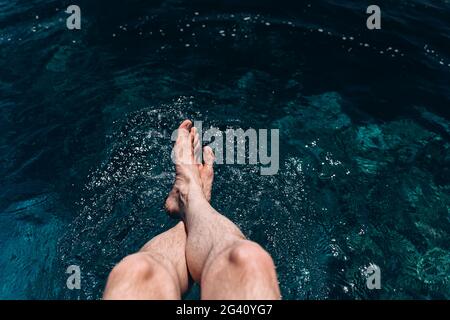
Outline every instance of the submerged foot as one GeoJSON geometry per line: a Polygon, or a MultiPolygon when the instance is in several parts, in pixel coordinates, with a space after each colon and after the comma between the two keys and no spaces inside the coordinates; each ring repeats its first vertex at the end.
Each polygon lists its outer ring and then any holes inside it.
{"type": "Polygon", "coordinates": [[[214,173],[213,170],[214,154],[210,147],[203,148],[203,159],[205,162],[203,165],[201,160],[202,156],[201,146],[196,128],[192,126],[192,122],[186,119],[178,129],[178,136],[173,151],[173,159],[175,163],[176,171],[176,177],[174,185],[165,203],[165,208],[168,213],[175,216],[182,214],[184,204],[187,202],[187,196],[190,191],[196,192],[198,196],[205,197],[208,202],[210,199],[214,173]]]}

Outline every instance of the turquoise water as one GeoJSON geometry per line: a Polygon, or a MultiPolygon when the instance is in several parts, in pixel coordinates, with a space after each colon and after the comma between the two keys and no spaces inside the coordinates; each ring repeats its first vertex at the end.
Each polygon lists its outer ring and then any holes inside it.
{"type": "MultiPolygon", "coordinates": [[[[271,253],[275,261],[284,299],[448,299],[450,290],[449,139],[450,68],[449,33],[450,5],[444,1],[380,1],[384,23],[380,32],[365,29],[365,1],[325,1],[286,3],[266,1],[134,1],[115,1],[80,1],[83,28],[78,32],[65,29],[67,3],[54,1],[0,1],[0,268],[0,298],[61,299],[100,299],[108,271],[122,258],[140,248],[148,239],[176,224],[163,212],[163,202],[173,182],[170,134],[184,118],[203,121],[204,127],[280,129],[280,170],[276,176],[261,176],[257,165],[218,165],[213,192],[213,205],[271,253]],[[368,290],[362,272],[370,263],[380,266],[382,290],[368,290]],[[80,265],[82,274],[81,290],[67,290],[65,269],[72,264],[80,265]]],[[[187,297],[197,298],[197,287],[187,297]]]]}

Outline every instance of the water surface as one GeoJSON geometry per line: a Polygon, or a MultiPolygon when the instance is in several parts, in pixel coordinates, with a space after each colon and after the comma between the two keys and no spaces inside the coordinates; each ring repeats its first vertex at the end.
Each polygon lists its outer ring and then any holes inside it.
{"type": "MultiPolygon", "coordinates": [[[[108,271],[122,258],[140,248],[148,239],[176,224],[163,212],[163,201],[173,183],[170,134],[184,118],[203,121],[204,127],[280,129],[280,172],[274,176],[260,176],[258,166],[218,166],[213,193],[213,205],[271,253],[275,261],[284,299],[448,299],[450,290],[449,149],[450,62],[449,39],[450,4],[443,0],[378,1],[383,13],[382,30],[370,31],[365,28],[367,1],[198,1],[78,1],[82,11],[82,30],[69,32],[65,26],[67,1],[8,1],[0,1],[0,290],[0,298],[100,299],[108,271]],[[362,272],[371,263],[381,267],[382,290],[367,290],[362,272]],[[67,290],[65,269],[72,264],[82,267],[82,290],[67,290]]],[[[187,297],[197,298],[197,287],[187,297]]]]}

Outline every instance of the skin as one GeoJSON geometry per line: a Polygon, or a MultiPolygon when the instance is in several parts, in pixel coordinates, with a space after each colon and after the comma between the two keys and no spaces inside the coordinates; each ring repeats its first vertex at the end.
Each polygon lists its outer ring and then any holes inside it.
{"type": "Polygon", "coordinates": [[[210,204],[211,192],[214,174],[213,168],[214,156],[212,149],[206,146],[202,151],[197,131],[189,120],[185,120],[178,129],[178,137],[174,147],[174,157],[176,173],[175,183],[165,203],[167,213],[182,220],[176,226],[152,239],[138,252],[123,259],[111,272],[104,292],[104,299],[181,299],[183,293],[188,289],[190,277],[201,285],[201,299],[247,299],[256,300],[281,298],[274,264],[269,254],[257,244],[247,240],[237,226],[214,209],[210,204]],[[202,152],[204,163],[199,160],[202,152]]]}

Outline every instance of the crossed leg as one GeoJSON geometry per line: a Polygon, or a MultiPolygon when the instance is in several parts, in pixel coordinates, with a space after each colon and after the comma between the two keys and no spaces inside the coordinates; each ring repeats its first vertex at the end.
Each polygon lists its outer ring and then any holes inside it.
{"type": "Polygon", "coordinates": [[[280,299],[280,293],[274,265],[270,255],[257,244],[247,240],[236,225],[219,213],[211,206],[202,189],[202,180],[201,173],[205,166],[212,166],[214,159],[213,151],[207,147],[203,151],[205,165],[200,165],[197,160],[200,147],[198,135],[190,120],[186,120],[181,125],[178,131],[178,138],[174,147],[174,153],[176,165],[176,180],[173,189],[166,202],[166,208],[169,213],[180,215],[184,222],[187,230],[186,261],[189,272],[193,279],[201,285],[201,299],[280,299]]]}
{"type": "MultiPolygon", "coordinates": [[[[185,255],[187,236],[184,222],[179,222],[176,226],[152,239],[138,252],[123,259],[110,273],[103,296],[104,299],[122,300],[129,299],[135,300],[140,299],[150,300],[154,299],[177,300],[187,291],[189,284],[189,276],[185,255]]],[[[204,199],[210,201],[213,179],[213,155],[211,150],[203,155],[206,163],[198,167],[204,199]]],[[[179,196],[175,194],[173,189],[167,203],[172,210],[180,211],[177,198],[179,196]]],[[[197,149],[197,153],[201,151],[197,149]]]]}
{"type": "Polygon", "coordinates": [[[197,132],[190,121],[186,119],[178,129],[178,137],[174,147],[174,158],[176,165],[176,178],[174,186],[166,201],[166,209],[169,214],[179,216],[183,221],[173,228],[151,240],[136,254],[127,257],[114,268],[109,277],[103,299],[179,299],[188,287],[189,273],[196,282],[201,284],[201,299],[280,299],[280,293],[274,265],[270,255],[255,243],[247,240],[236,225],[215,210],[209,203],[213,178],[213,168],[214,154],[208,146],[203,149],[204,165],[199,160],[201,148],[197,132]]]}

